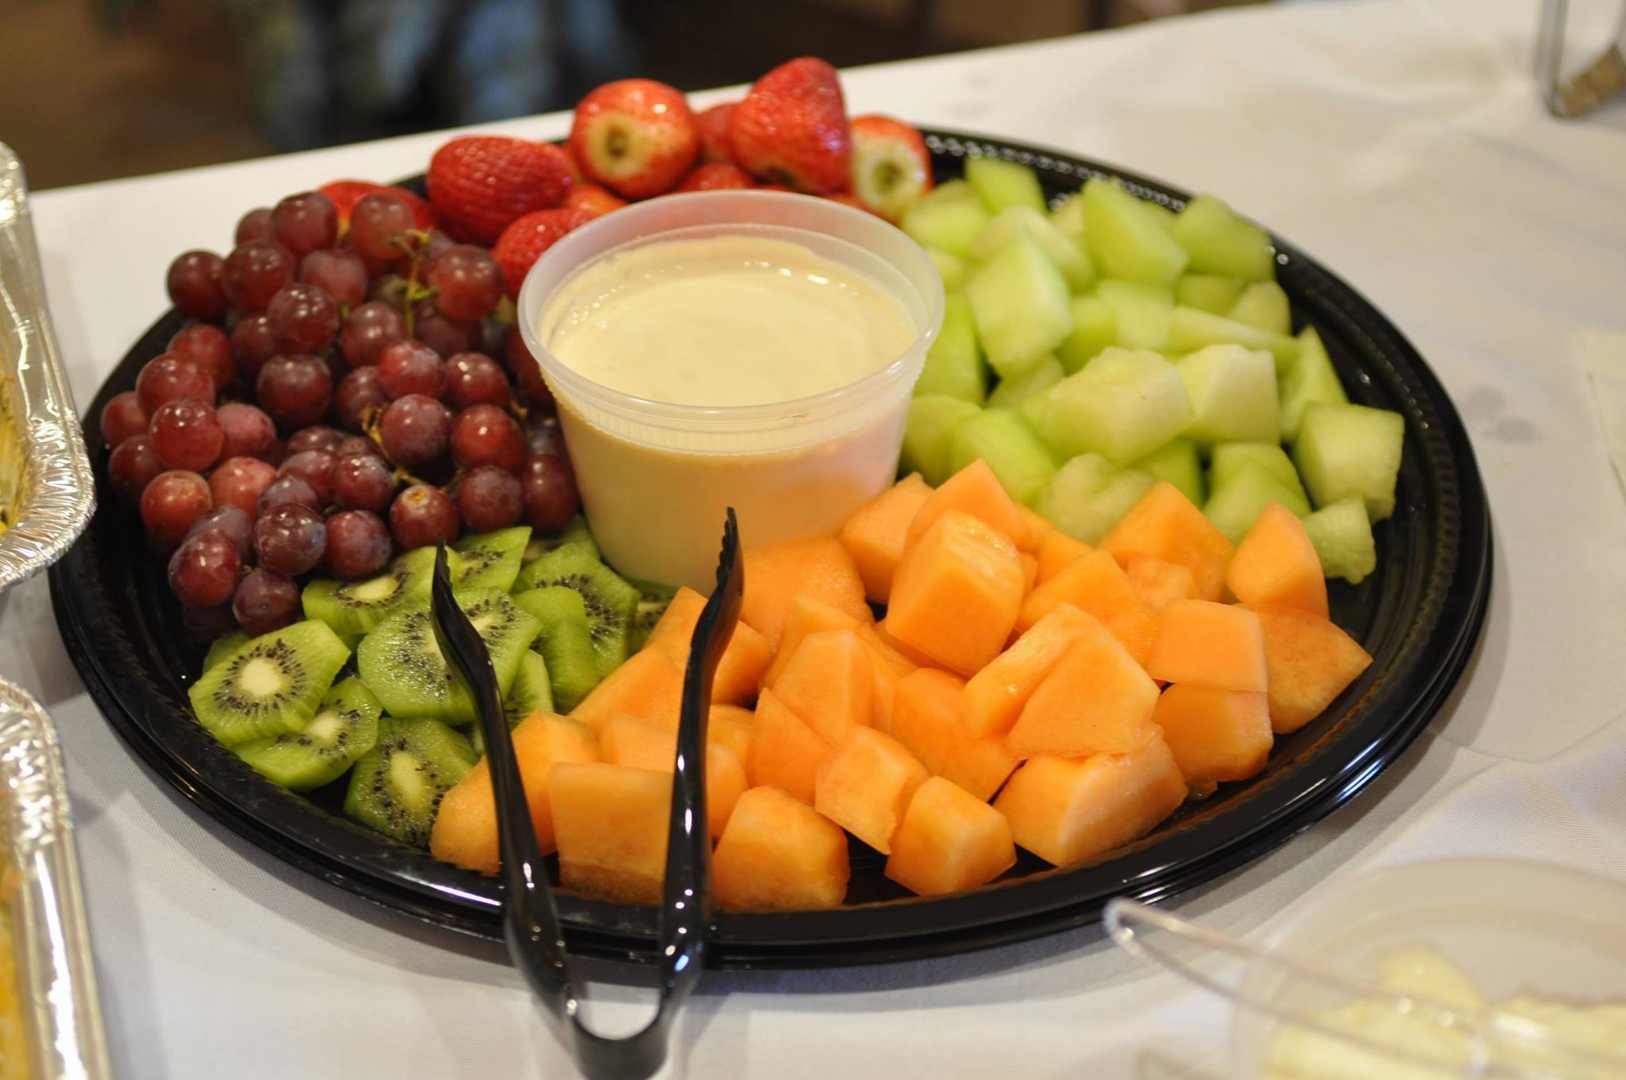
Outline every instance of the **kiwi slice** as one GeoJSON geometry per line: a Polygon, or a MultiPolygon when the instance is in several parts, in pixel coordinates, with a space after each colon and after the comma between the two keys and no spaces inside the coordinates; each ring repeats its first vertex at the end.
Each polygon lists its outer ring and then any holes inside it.
{"type": "Polygon", "coordinates": [[[638,591],[578,545],[567,544],[540,558],[522,571],[516,589],[529,577],[536,588],[563,586],[573,589],[582,595],[597,662],[598,675],[602,679],[622,664],[629,654],[629,633],[639,599],[638,591]]]}
{"type": "Polygon", "coordinates": [[[523,556],[532,532],[528,525],[463,537],[452,546],[456,556],[450,567],[454,588],[461,590],[471,588],[495,588],[506,592],[511,589],[520,570],[523,556]]]}
{"type": "Polygon", "coordinates": [[[540,620],[541,628],[535,647],[545,662],[555,709],[567,714],[601,681],[585,604],[580,592],[565,586],[554,586],[516,594],[513,598],[514,602],[540,620]]]}
{"type": "Polygon", "coordinates": [[[640,596],[629,631],[628,651],[629,655],[642,649],[651,632],[666,610],[676,591],[675,587],[634,579],[627,580],[638,591],[640,596]]]}
{"type": "Polygon", "coordinates": [[[478,760],[467,739],[441,722],[426,718],[402,719],[386,716],[378,722],[376,742],[355,764],[344,805],[345,813],[359,822],[407,844],[426,848],[440,799],[478,760]]]}
{"type": "Polygon", "coordinates": [[[211,644],[204,659],[202,670],[207,671],[221,661],[228,658],[251,638],[242,630],[234,630],[214,640],[211,644]]]}
{"type": "Polygon", "coordinates": [[[302,608],[307,619],[321,619],[343,638],[356,638],[372,630],[392,614],[405,607],[426,604],[429,598],[435,554],[434,547],[422,547],[407,552],[396,558],[383,573],[376,577],[360,581],[344,582],[328,579],[313,580],[302,592],[302,608]]]}
{"type": "MultiPolygon", "coordinates": [[[[469,691],[452,673],[440,650],[427,605],[392,614],[367,635],[356,652],[359,677],[392,717],[430,717],[458,725],[475,720],[475,706],[469,691]]],[[[485,642],[501,691],[507,694],[518,672],[520,661],[541,628],[538,620],[517,605],[500,589],[476,589],[459,592],[456,600],[485,642]]]]}
{"type": "Polygon", "coordinates": [[[588,550],[594,558],[598,558],[600,553],[584,517],[577,513],[559,534],[531,537],[526,546],[523,556],[523,563],[527,565],[535,561],[542,556],[567,544],[574,543],[588,550]]]}
{"type": "Polygon", "coordinates": [[[226,746],[302,730],[314,715],[334,679],[350,655],[350,650],[322,621],[306,620],[247,641],[228,657],[206,670],[188,692],[198,722],[226,746]]]}
{"type": "Polygon", "coordinates": [[[504,705],[509,727],[513,728],[537,710],[552,711],[554,704],[548,668],[542,655],[533,650],[526,650],[521,658],[518,672],[509,690],[504,696],[504,705]]]}
{"type": "Polygon", "coordinates": [[[240,744],[233,748],[239,757],[266,778],[290,790],[302,791],[320,787],[338,778],[376,743],[381,706],[360,680],[352,676],[336,683],[323,699],[315,715],[301,731],[240,744]]]}

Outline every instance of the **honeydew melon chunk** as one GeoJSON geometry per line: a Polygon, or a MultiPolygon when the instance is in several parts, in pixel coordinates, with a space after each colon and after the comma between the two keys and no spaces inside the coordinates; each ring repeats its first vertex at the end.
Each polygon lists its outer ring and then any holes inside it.
{"type": "Polygon", "coordinates": [[[1077,372],[1104,349],[1117,341],[1117,322],[1115,309],[1095,296],[1075,296],[1070,303],[1072,330],[1057,348],[1057,356],[1069,374],[1077,372]]]}
{"type": "Polygon", "coordinates": [[[1174,304],[1171,289],[1159,286],[1113,280],[1103,280],[1096,286],[1095,297],[1113,309],[1115,321],[1116,344],[1126,348],[1160,350],[1167,345],[1170,318],[1174,304]]]}
{"type": "Polygon", "coordinates": [[[1315,511],[1302,520],[1320,560],[1324,575],[1329,578],[1342,578],[1353,585],[1358,584],[1376,568],[1375,542],[1364,500],[1359,495],[1352,495],[1315,511]]]}
{"type": "Polygon", "coordinates": [[[951,293],[946,296],[943,320],[937,337],[929,348],[921,373],[914,387],[914,396],[945,394],[981,406],[986,398],[988,374],[978,340],[970,303],[962,293],[951,293]]]}
{"type": "Polygon", "coordinates": [[[1064,378],[1066,373],[1059,360],[1052,356],[1044,358],[1040,363],[1022,375],[1000,381],[989,396],[986,404],[989,409],[1017,410],[1031,399],[1041,396],[1064,378]]]}
{"type": "Polygon", "coordinates": [[[1109,347],[1078,372],[1055,386],[1047,395],[1041,434],[1060,453],[1068,457],[1095,451],[1117,465],[1125,465],[1153,451],[1179,434],[1193,416],[1182,380],[1175,367],[1154,351],[1109,347]]]}
{"type": "Polygon", "coordinates": [[[1293,338],[1192,307],[1176,306],[1171,316],[1167,349],[1171,351],[1188,353],[1214,344],[1234,344],[1270,352],[1280,368],[1288,365],[1297,356],[1298,342],[1293,338]]]}
{"type": "Polygon", "coordinates": [[[1234,544],[1240,543],[1270,501],[1280,502],[1300,518],[1308,513],[1308,505],[1268,468],[1256,462],[1247,462],[1228,476],[1224,482],[1216,481],[1203,513],[1234,544]]]}
{"type": "Polygon", "coordinates": [[[1082,190],[1086,245],[1098,273],[1105,277],[1170,287],[1186,267],[1189,257],[1152,206],[1106,180],[1090,179],[1082,190]]]}
{"type": "Polygon", "coordinates": [[[1347,394],[1315,327],[1307,327],[1298,335],[1299,353],[1279,376],[1281,441],[1291,443],[1297,440],[1305,408],[1312,403],[1340,404],[1348,402],[1347,394]]]}
{"type": "Polygon", "coordinates": [[[1185,273],[1174,284],[1174,297],[1177,304],[1223,315],[1230,311],[1240,298],[1249,283],[1237,277],[1194,273],[1185,273]]]}
{"type": "Polygon", "coordinates": [[[1190,256],[1190,269],[1195,272],[1239,277],[1251,281],[1269,281],[1275,278],[1275,263],[1270,237],[1262,228],[1240,217],[1225,203],[1214,195],[1200,194],[1189,201],[1171,226],[1172,235],[1190,256]]]}
{"type": "Polygon", "coordinates": [[[1050,211],[1049,218],[1052,225],[1059,231],[1070,238],[1077,239],[1083,236],[1085,231],[1083,204],[1078,194],[1068,194],[1050,211]]]}
{"type": "Polygon", "coordinates": [[[967,158],[964,170],[965,178],[978,194],[986,208],[992,213],[997,214],[1011,207],[1028,207],[1041,214],[1048,208],[1037,175],[1031,167],[1003,159],[983,156],[967,158]]]}
{"type": "Polygon", "coordinates": [[[1003,378],[1018,375],[1034,366],[1059,346],[1072,329],[1069,293],[1064,279],[1036,239],[1026,229],[1020,229],[971,277],[964,289],[971,306],[979,336],[991,366],[1003,378]]]}
{"type": "Polygon", "coordinates": [[[1141,200],[1142,204],[1167,228],[1171,230],[1178,213],[1171,208],[1161,203],[1149,200],[1141,200]]]}
{"type": "Polygon", "coordinates": [[[910,404],[902,445],[900,460],[901,473],[919,472],[929,485],[938,486],[952,474],[949,463],[952,436],[955,426],[982,411],[978,406],[959,398],[939,394],[915,397],[910,404]]]}
{"type": "Polygon", "coordinates": [[[1211,455],[1209,474],[1210,485],[1216,490],[1248,464],[1257,464],[1265,468],[1295,494],[1295,502],[1289,506],[1304,506],[1297,514],[1301,517],[1309,512],[1308,497],[1298,473],[1285,451],[1275,442],[1229,442],[1215,445],[1211,455]]]}
{"type": "Polygon", "coordinates": [[[947,181],[907,208],[901,222],[901,229],[923,247],[937,249],[963,258],[968,257],[972,240],[988,223],[991,217],[974,190],[963,181],[947,181]]]}
{"type": "Polygon", "coordinates": [[[1040,393],[1026,399],[1015,410],[1032,427],[1035,432],[1041,432],[1047,406],[1048,393],[1040,393]]]}
{"type": "Polygon", "coordinates": [[[1232,344],[1211,345],[1186,356],[1175,365],[1189,398],[1192,419],[1183,433],[1204,449],[1222,442],[1247,441],[1267,442],[1278,437],[1279,427],[1275,364],[1268,353],[1232,344]]]}
{"type": "Polygon", "coordinates": [[[949,461],[950,475],[979,459],[984,460],[1010,496],[1017,501],[1026,504],[1056,472],[1057,462],[1026,421],[1016,413],[1008,410],[989,409],[956,425],[952,434],[949,461]]]}
{"type": "Polygon", "coordinates": [[[1086,288],[1095,280],[1094,270],[1085,251],[1066,236],[1054,228],[1044,214],[1027,206],[1012,206],[1000,212],[972,241],[971,257],[981,262],[991,257],[1019,230],[1025,229],[1034,237],[1074,291],[1086,288]]]}
{"type": "Polygon", "coordinates": [[[1362,496],[1372,522],[1388,519],[1394,509],[1396,483],[1401,462],[1405,421],[1399,413],[1353,404],[1314,404],[1307,405],[1294,449],[1294,461],[1316,506],[1325,507],[1350,495],[1362,496]]]}
{"type": "Polygon", "coordinates": [[[946,292],[954,292],[962,287],[968,271],[967,260],[957,255],[935,248],[925,249],[935,265],[946,292]]]}
{"type": "Polygon", "coordinates": [[[1227,314],[1228,318],[1283,335],[1291,334],[1291,310],[1287,295],[1277,283],[1271,281],[1250,283],[1227,314]]]}
{"type": "Polygon", "coordinates": [[[1116,523],[1158,482],[1154,476],[1136,469],[1117,468],[1098,454],[1083,454],[1065,463],[1039,492],[1031,504],[1033,509],[1068,535],[1085,543],[1099,544],[1116,523]]]}
{"type": "Polygon", "coordinates": [[[1183,493],[1196,506],[1202,506],[1207,498],[1207,488],[1196,444],[1185,437],[1171,440],[1158,449],[1132,463],[1130,467],[1150,474],[1156,479],[1168,481],[1183,493]]]}

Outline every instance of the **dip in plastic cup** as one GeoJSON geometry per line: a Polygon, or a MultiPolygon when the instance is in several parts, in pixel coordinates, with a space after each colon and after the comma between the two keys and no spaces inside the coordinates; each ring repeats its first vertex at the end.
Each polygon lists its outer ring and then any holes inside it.
{"type": "Polygon", "coordinates": [[[903,233],[875,216],[829,200],[782,193],[733,190],[666,196],[617,210],[567,235],[544,254],[529,272],[518,298],[519,327],[555,398],[581,495],[595,538],[607,562],[626,576],[710,592],[726,507],[735,507],[746,546],[835,531],[855,511],[894,480],[910,396],[942,317],[944,290],[927,254],[903,233]],[[914,330],[914,342],[878,370],[822,393],[771,404],[727,405],[673,404],[610,388],[563,363],[550,346],[557,338],[556,300],[578,275],[600,261],[656,242],[705,240],[720,237],[756,237],[798,245],[855,273],[896,301],[914,330]]]}

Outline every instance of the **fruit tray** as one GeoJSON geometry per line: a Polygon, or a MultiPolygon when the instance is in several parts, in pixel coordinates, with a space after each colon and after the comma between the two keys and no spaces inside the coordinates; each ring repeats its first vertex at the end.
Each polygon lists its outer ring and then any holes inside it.
{"type": "MultiPolygon", "coordinates": [[[[711,962],[724,967],[815,967],[919,958],[997,945],[1096,922],[1112,896],[1158,901],[1234,870],[1288,840],[1350,800],[1403,753],[1445,700],[1465,669],[1483,620],[1492,566],[1489,509],[1468,438],[1444,390],[1413,347],[1369,302],[1316,262],[1277,238],[1277,275],[1299,323],[1316,327],[1354,402],[1399,411],[1407,424],[1395,515],[1377,529],[1378,569],[1358,586],[1331,583],[1332,618],[1362,643],[1375,661],[1322,716],[1277,743],[1262,774],[1184,807],[1146,838],[1090,863],[1056,870],[1024,852],[1014,868],[986,888],[940,898],[915,898],[882,874],[883,857],[855,843],[846,905],[830,910],[717,915],[711,962]]],[[[222,824],[300,869],[392,909],[463,933],[499,938],[501,891],[496,880],[456,868],[353,823],[340,813],[341,792],[289,793],[261,778],[194,721],[186,696],[204,650],[186,637],[160,560],[130,558],[130,538],[140,534],[140,517],[115,499],[105,497],[85,537],[50,573],[54,604],[66,649],[110,723],[157,775],[222,824]]],[[[938,180],[959,176],[966,157],[991,154],[1033,166],[1052,200],[1090,177],[1115,178],[1135,194],[1178,210],[1187,198],[1180,190],[1067,154],[975,136],[926,131],[938,180]]],[[[572,952],[640,962],[650,960],[658,935],[658,910],[559,894],[560,914],[572,952]]],[[[184,316],[172,311],[159,319],[112,372],[86,415],[94,418],[183,324],[184,316]]],[[[106,482],[106,449],[94,453],[99,485],[106,482]]]]}

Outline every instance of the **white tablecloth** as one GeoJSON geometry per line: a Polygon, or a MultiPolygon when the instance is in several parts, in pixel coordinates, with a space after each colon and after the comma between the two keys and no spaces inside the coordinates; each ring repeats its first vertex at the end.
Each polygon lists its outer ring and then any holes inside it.
{"type": "MultiPolygon", "coordinates": [[[[1271,856],[1177,902],[1180,913],[1243,934],[1325,882],[1388,860],[1474,852],[1526,854],[1626,877],[1626,514],[1579,349],[1582,334],[1626,333],[1626,108],[1571,125],[1546,117],[1529,73],[1536,0],[1368,0],[1239,10],[1106,34],[854,71],[844,78],[851,108],[1054,145],[1222,195],[1325,261],[1372,298],[1413,339],[1450,390],[1472,435],[1496,516],[1495,587],[1481,648],[1460,689],[1413,751],[1355,802],[1271,856]]],[[[567,1058],[499,951],[385,912],[280,864],[182,804],[140,767],[99,716],[60,646],[43,578],[7,597],[0,621],[0,670],[49,705],[64,739],[109,1030],[121,1075],[129,1077],[568,1077],[567,1058]]],[[[963,958],[846,971],[708,975],[682,1019],[671,1074],[721,1080],[750,1077],[1221,1076],[1225,1012],[1084,930],[963,958]]],[[[438,134],[42,194],[35,204],[50,293],[76,396],[84,404],[131,341],[164,306],[163,269],[185,247],[224,248],[240,211],[338,176],[388,177],[422,170],[438,134]]],[[[621,1028],[632,1022],[625,991],[609,988],[591,1017],[621,1028]]],[[[494,126],[537,136],[560,135],[567,119],[555,116],[494,126]]],[[[1593,348],[1592,363],[1626,367],[1626,348],[1593,348]]]]}

